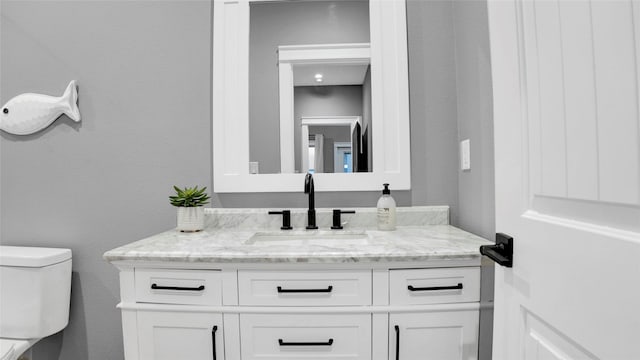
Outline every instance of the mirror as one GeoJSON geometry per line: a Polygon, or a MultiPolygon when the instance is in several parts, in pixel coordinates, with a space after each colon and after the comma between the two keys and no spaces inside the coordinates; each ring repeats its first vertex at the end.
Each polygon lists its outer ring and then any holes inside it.
{"type": "Polygon", "coordinates": [[[214,192],[300,191],[306,171],[314,172],[316,180],[316,191],[353,191],[378,190],[383,182],[389,182],[397,190],[410,189],[410,166],[406,26],[405,0],[344,0],[338,1],[316,0],[223,0],[214,2],[213,110],[214,154],[214,192]]]}
{"type": "MultiPolygon", "coordinates": [[[[369,0],[316,1],[294,2],[250,2],[249,61],[249,112],[250,162],[257,163],[260,173],[305,173],[308,169],[303,167],[302,160],[309,151],[301,152],[301,118],[315,116],[363,116],[365,106],[371,106],[370,83],[369,18],[369,0]],[[368,91],[362,91],[368,85],[368,91]]],[[[333,172],[331,167],[319,172],[333,172]]],[[[328,145],[324,151],[332,149],[328,145]]],[[[370,115],[365,120],[370,121],[370,115]]],[[[332,138],[324,137],[328,141],[332,138]]]]}

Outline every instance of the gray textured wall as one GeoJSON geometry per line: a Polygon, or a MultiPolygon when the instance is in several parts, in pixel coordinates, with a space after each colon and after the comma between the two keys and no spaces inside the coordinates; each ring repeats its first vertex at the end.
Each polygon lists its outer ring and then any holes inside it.
{"type": "MultiPolygon", "coordinates": [[[[74,265],[71,322],[64,332],[43,341],[34,348],[38,360],[122,359],[120,314],[115,307],[119,298],[117,270],[102,260],[102,252],[175,226],[175,211],[166,200],[172,185],[212,184],[211,101],[211,0],[171,1],[1,1],[0,11],[0,99],[2,103],[23,91],[60,95],[70,79],[77,79],[80,87],[79,98],[83,121],[76,125],[64,116],[42,133],[21,137],[0,133],[0,240],[3,244],[69,247],[74,250],[74,265]]],[[[458,113],[463,106],[456,102],[456,53],[464,51],[455,45],[454,12],[450,1],[408,0],[408,14],[411,120],[412,190],[392,193],[399,205],[451,205],[453,223],[468,221],[468,215],[459,219],[459,202],[466,207],[466,198],[458,184],[458,113]]],[[[306,207],[302,186],[300,194],[214,194],[214,207],[306,207]]],[[[375,206],[379,192],[319,193],[316,200],[319,207],[375,206]]]]}
{"type": "Polygon", "coordinates": [[[455,35],[457,99],[458,140],[470,139],[471,147],[471,171],[461,171],[458,166],[458,188],[460,201],[458,213],[459,224],[467,230],[491,239],[495,232],[494,183],[493,121],[492,104],[491,67],[489,48],[487,7],[485,1],[475,0],[459,0],[453,3],[454,15],[455,35]]]}
{"type": "Polygon", "coordinates": [[[19,137],[1,133],[0,146],[1,243],[9,245],[34,245],[72,248],[73,254],[73,274],[70,324],[64,331],[35,345],[34,358],[40,360],[115,360],[123,358],[120,313],[115,307],[119,300],[118,271],[102,259],[102,254],[107,250],[175,226],[175,210],[166,202],[172,184],[211,184],[212,174],[211,127],[211,1],[67,1],[2,1],[0,10],[0,103],[22,92],[36,92],[60,96],[71,78],[78,80],[82,122],[76,125],[64,116],[46,130],[35,135],[19,137]]]}
{"type": "Polygon", "coordinates": [[[457,119],[454,37],[452,6],[450,0],[407,0],[408,39],[409,43],[409,66],[412,170],[412,205],[449,205],[451,209],[451,222],[456,225],[458,220],[457,158],[457,119]]]}
{"type": "MultiPolygon", "coordinates": [[[[471,149],[471,170],[463,171],[458,167],[458,226],[466,230],[489,239],[493,239],[495,232],[493,124],[491,70],[489,47],[487,7],[485,0],[457,0],[453,3],[455,39],[457,100],[458,140],[470,139],[471,149]]],[[[480,359],[491,359],[493,315],[492,309],[483,309],[480,316],[481,327],[480,336],[480,359]]],[[[482,271],[481,302],[493,302],[493,292],[494,266],[492,261],[483,262],[482,271]]]]}

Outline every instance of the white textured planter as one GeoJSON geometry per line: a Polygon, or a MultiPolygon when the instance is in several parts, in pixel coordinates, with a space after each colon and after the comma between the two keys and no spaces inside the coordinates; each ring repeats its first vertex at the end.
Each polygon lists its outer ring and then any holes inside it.
{"type": "Polygon", "coordinates": [[[201,206],[197,207],[177,207],[177,230],[184,232],[195,232],[203,230],[204,226],[204,207],[201,206]]]}

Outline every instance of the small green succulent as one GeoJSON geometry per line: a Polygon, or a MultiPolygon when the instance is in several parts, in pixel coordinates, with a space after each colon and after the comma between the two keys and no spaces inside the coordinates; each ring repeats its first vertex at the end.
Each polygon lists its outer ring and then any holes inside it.
{"type": "Polygon", "coordinates": [[[186,187],[183,190],[174,185],[174,188],[177,194],[169,197],[171,205],[178,207],[197,207],[202,206],[209,203],[208,201],[210,198],[205,192],[207,188],[205,187],[198,189],[198,185],[192,188],[186,187]]]}

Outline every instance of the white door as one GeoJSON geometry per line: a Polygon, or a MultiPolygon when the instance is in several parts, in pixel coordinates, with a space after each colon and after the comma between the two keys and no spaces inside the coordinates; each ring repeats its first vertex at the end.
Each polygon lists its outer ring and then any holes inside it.
{"type": "Polygon", "coordinates": [[[616,0],[573,1],[488,0],[494,96],[496,175],[496,229],[514,237],[513,268],[497,267],[495,277],[494,359],[640,359],[640,157],[639,146],[640,2],[616,0]]]}

